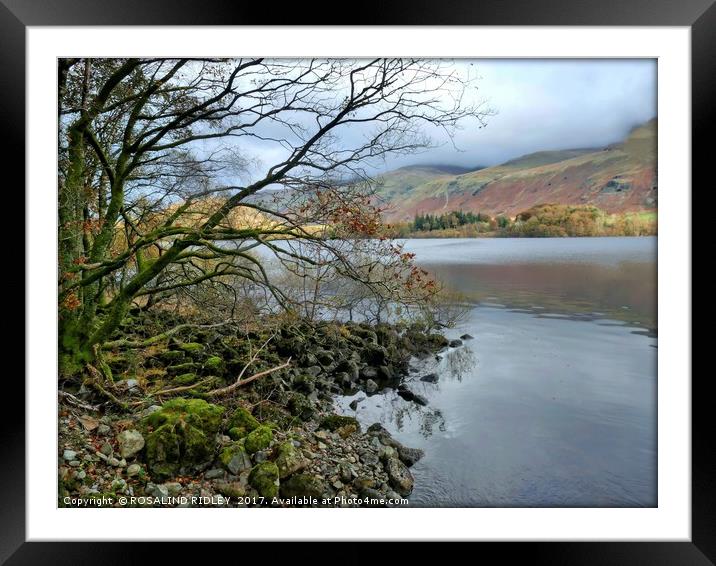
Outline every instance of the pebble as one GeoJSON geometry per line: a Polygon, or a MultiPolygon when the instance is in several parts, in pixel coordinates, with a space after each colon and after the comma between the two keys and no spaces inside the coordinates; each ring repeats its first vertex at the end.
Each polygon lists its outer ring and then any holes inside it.
{"type": "Polygon", "coordinates": [[[112,466],[119,467],[120,465],[120,461],[117,459],[113,457],[109,457],[107,461],[112,466]]]}
{"type": "Polygon", "coordinates": [[[63,453],[63,458],[68,461],[75,460],[77,454],[76,452],[72,450],[66,449],[63,453]]]}
{"type": "Polygon", "coordinates": [[[139,464],[134,463],[127,467],[127,476],[129,477],[138,476],[142,469],[139,464]]]}
{"type": "Polygon", "coordinates": [[[97,434],[104,436],[105,436],[109,435],[111,431],[111,427],[105,424],[100,424],[97,429],[97,434]]]}
{"type": "Polygon", "coordinates": [[[81,464],[81,462],[77,460],[73,460],[69,462],[69,465],[72,467],[79,467],[81,464]]]}
{"type": "Polygon", "coordinates": [[[107,442],[104,442],[100,449],[100,452],[107,456],[109,456],[113,453],[113,449],[111,445],[107,442]]]}

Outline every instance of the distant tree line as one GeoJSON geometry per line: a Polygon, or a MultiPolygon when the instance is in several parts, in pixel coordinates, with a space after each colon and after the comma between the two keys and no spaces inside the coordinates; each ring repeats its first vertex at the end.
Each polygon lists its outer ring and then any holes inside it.
{"type": "Polygon", "coordinates": [[[540,204],[519,213],[513,218],[502,215],[494,217],[478,212],[453,211],[441,214],[416,214],[413,221],[392,225],[392,232],[395,237],[476,237],[482,236],[513,237],[565,237],[598,236],[631,236],[656,235],[657,231],[656,212],[641,212],[610,214],[594,206],[583,205],[540,204]]]}

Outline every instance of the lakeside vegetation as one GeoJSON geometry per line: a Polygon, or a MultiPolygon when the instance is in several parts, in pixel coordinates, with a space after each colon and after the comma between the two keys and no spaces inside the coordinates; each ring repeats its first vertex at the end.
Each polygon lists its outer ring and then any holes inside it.
{"type": "Polygon", "coordinates": [[[615,214],[610,214],[594,206],[578,205],[540,204],[518,214],[513,218],[499,215],[494,217],[481,213],[454,211],[438,215],[430,214],[418,214],[412,222],[392,224],[389,230],[392,236],[400,238],[459,238],[482,237],[588,237],[611,236],[648,236],[657,234],[657,213],[652,211],[615,214]]]}

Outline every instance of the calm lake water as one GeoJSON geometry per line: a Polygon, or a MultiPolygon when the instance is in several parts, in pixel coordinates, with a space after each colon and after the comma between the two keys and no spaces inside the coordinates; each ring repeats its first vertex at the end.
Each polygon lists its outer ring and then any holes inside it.
{"type": "Polygon", "coordinates": [[[407,446],[424,448],[426,456],[412,468],[416,484],[409,501],[416,506],[538,506],[633,507],[657,505],[656,416],[657,369],[656,308],[656,238],[561,238],[557,239],[451,239],[407,241],[406,249],[416,253],[416,261],[463,295],[470,308],[460,325],[446,333],[452,338],[467,333],[475,337],[460,348],[451,349],[440,359],[413,365],[409,386],[430,400],[425,408],[406,401],[389,391],[361,400],[355,413],[347,405],[364,394],[337,399],[341,412],[356,415],[366,426],[379,421],[407,446]],[[440,377],[436,385],[419,381],[419,377],[435,371],[440,377]]]}

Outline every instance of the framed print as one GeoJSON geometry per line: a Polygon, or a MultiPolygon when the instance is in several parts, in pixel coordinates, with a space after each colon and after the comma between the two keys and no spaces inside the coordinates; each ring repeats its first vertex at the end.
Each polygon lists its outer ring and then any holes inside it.
{"type": "Polygon", "coordinates": [[[505,556],[549,563],[709,564],[714,560],[713,477],[705,384],[691,377],[691,183],[703,173],[712,96],[714,7],[708,2],[594,4],[573,6],[492,3],[417,10],[393,5],[357,15],[354,25],[309,22],[305,13],[270,22],[217,2],[202,14],[187,3],[150,2],[136,9],[85,2],[25,3],[2,0],[3,105],[12,164],[25,162],[26,260],[26,385],[8,379],[8,399],[25,399],[25,422],[6,429],[3,499],[2,559],[18,565],[49,557],[67,564],[121,559],[126,542],[162,541],[313,542],[453,541],[494,542],[505,556]]]}

